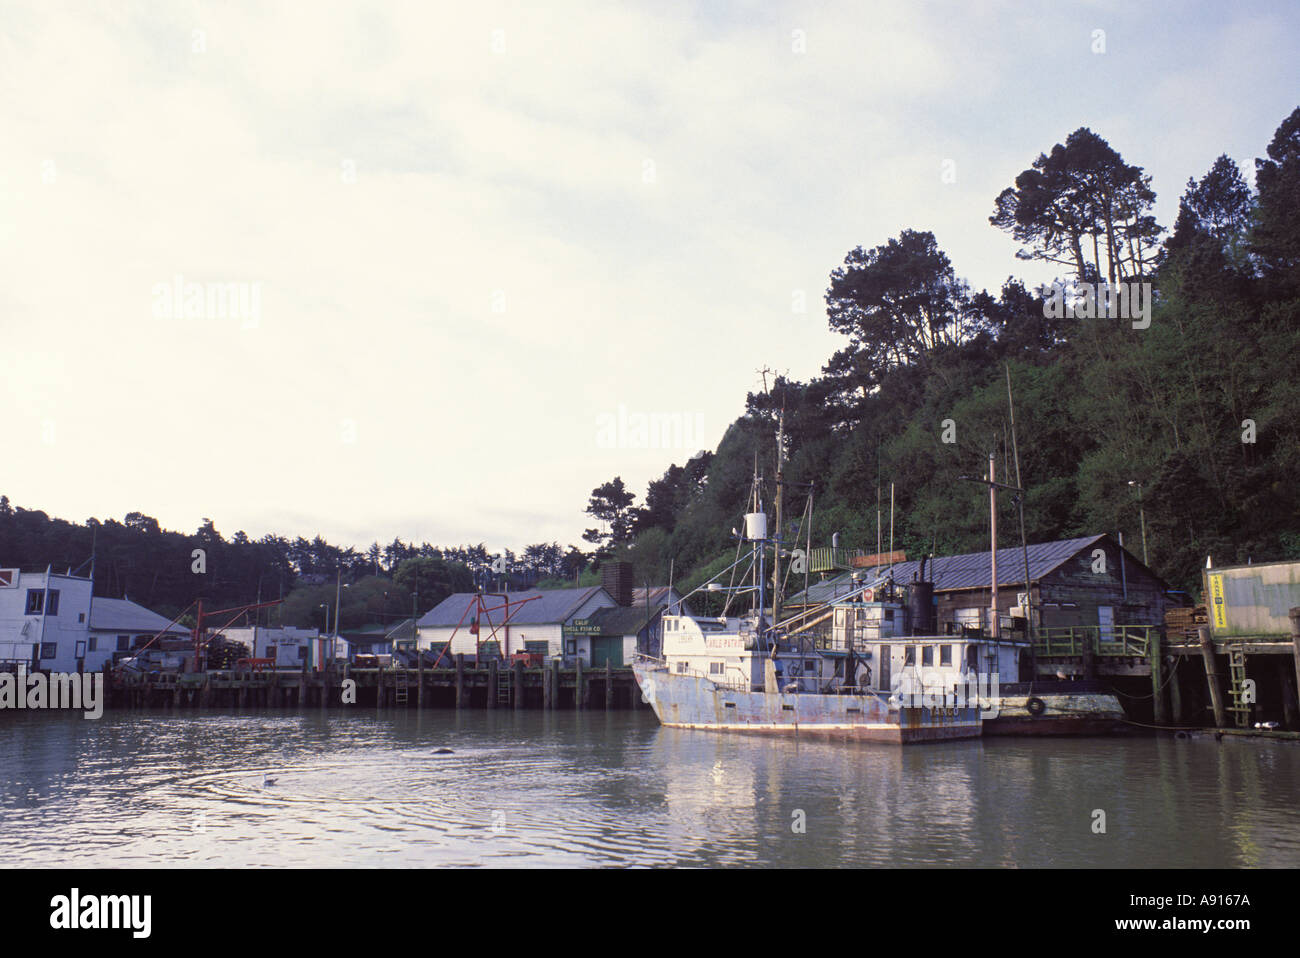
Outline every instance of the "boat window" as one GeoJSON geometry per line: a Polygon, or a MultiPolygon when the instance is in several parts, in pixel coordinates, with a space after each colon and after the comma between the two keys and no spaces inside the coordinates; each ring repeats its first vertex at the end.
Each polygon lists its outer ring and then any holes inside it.
{"type": "Polygon", "coordinates": [[[685,673],[689,671],[689,662],[682,661],[677,663],[677,673],[685,673]]]}
{"type": "Polygon", "coordinates": [[[721,662],[710,662],[710,666],[709,670],[711,675],[717,675],[724,674],[725,670],[725,664],[721,662]]]}
{"type": "Polygon", "coordinates": [[[904,662],[904,666],[915,666],[916,662],[915,650],[916,652],[916,647],[910,645],[905,647],[904,662]]]}
{"type": "Polygon", "coordinates": [[[926,645],[922,647],[922,666],[933,666],[934,662],[934,658],[933,654],[934,650],[934,646],[930,645],[926,645]]]}
{"type": "Polygon", "coordinates": [[[970,669],[977,671],[979,666],[979,653],[978,646],[972,644],[967,647],[967,663],[970,669]]]}
{"type": "Polygon", "coordinates": [[[940,646],[940,666],[951,666],[952,662],[952,646],[944,644],[940,646]]]}

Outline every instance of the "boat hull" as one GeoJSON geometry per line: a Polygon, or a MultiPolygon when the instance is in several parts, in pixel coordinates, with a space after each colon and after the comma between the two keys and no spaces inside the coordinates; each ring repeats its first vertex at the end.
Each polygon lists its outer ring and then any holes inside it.
{"type": "Polygon", "coordinates": [[[664,726],[757,735],[779,735],[843,741],[910,744],[980,737],[982,731],[979,710],[972,707],[915,707],[893,708],[879,695],[754,692],[718,685],[702,675],[673,673],[660,666],[636,665],[633,670],[643,695],[664,726]]]}
{"type": "Polygon", "coordinates": [[[1126,729],[1122,707],[1115,695],[1100,693],[1066,693],[1037,692],[1034,696],[1025,695],[1003,696],[997,701],[996,716],[984,720],[984,734],[997,736],[1055,736],[1112,734],[1126,729]],[[1039,715],[1034,715],[1029,708],[1030,697],[1039,699],[1044,705],[1039,715]]]}

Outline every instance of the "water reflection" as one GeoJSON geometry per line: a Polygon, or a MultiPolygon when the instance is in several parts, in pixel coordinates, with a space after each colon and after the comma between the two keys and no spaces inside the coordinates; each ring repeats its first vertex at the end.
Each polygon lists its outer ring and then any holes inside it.
{"type": "Polygon", "coordinates": [[[603,864],[712,866],[1293,867],[1300,863],[1300,749],[1229,742],[989,739],[905,749],[664,729],[648,715],[604,712],[242,713],[228,711],[185,715],[116,713],[91,723],[74,716],[11,713],[0,718],[0,865],[581,866],[603,864]],[[1105,814],[1105,832],[1093,830],[1098,810],[1105,814]]]}

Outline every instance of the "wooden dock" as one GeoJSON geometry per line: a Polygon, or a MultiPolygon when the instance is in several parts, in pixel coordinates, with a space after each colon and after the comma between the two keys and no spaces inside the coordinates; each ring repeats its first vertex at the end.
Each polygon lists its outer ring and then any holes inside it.
{"type": "Polygon", "coordinates": [[[1098,626],[1041,630],[1034,643],[1035,679],[1050,681],[1055,675],[1109,681],[1120,696],[1127,712],[1154,727],[1192,729],[1207,727],[1251,734],[1267,730],[1253,728],[1257,720],[1268,717],[1283,729],[1300,730],[1300,611],[1299,607],[1290,611],[1292,633],[1289,639],[1273,636],[1239,637],[1215,640],[1206,624],[1180,631],[1151,626],[1113,626],[1103,632],[1098,626]]]}
{"type": "Polygon", "coordinates": [[[341,668],[324,671],[266,670],[234,670],[181,673],[160,672],[133,676],[109,673],[106,684],[107,708],[228,708],[251,707],[278,708],[364,708],[379,709],[439,708],[619,710],[647,708],[630,668],[563,666],[556,660],[543,667],[526,668],[523,662],[508,663],[493,661],[471,668],[459,654],[454,668],[341,668]]]}

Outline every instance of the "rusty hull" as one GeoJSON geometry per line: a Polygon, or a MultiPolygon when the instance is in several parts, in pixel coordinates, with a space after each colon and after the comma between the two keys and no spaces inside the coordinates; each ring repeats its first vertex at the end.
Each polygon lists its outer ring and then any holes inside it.
{"type": "Polygon", "coordinates": [[[757,734],[794,735],[834,740],[905,744],[979,737],[982,732],[979,710],[975,707],[891,708],[880,695],[870,694],[767,693],[720,687],[702,675],[670,673],[666,668],[638,663],[633,670],[643,694],[664,726],[757,734]]]}

